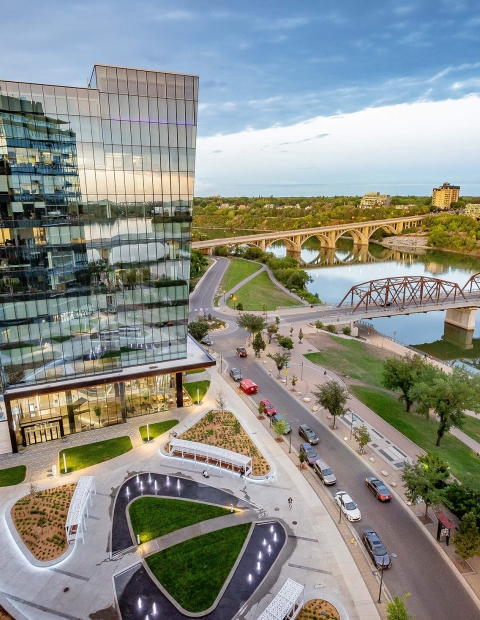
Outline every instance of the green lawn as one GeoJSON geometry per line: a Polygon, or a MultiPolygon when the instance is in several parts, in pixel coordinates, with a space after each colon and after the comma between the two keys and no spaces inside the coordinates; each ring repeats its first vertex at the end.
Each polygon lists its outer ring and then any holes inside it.
{"type": "Polygon", "coordinates": [[[246,278],[250,276],[261,268],[260,264],[247,261],[243,259],[233,257],[228,259],[230,261],[221,283],[220,290],[228,292],[246,278]]]}
{"type": "Polygon", "coordinates": [[[199,390],[200,403],[202,401],[207,392],[210,385],[210,380],[204,380],[202,381],[184,383],[183,386],[190,396],[190,397],[194,403],[197,403],[197,390],[199,390]]]}
{"type": "Polygon", "coordinates": [[[195,369],[187,371],[187,375],[194,374],[196,374],[201,373],[205,371],[205,368],[201,368],[199,369],[195,369]]]}
{"type": "Polygon", "coordinates": [[[130,437],[126,436],[120,437],[66,449],[61,451],[59,456],[60,466],[60,472],[65,474],[63,459],[63,455],[66,454],[67,471],[71,472],[91,466],[119,456],[133,449],[130,437]]]}
{"type": "Polygon", "coordinates": [[[161,435],[169,430],[173,427],[178,424],[178,420],[174,419],[161,422],[149,424],[149,430],[147,434],[147,427],[146,425],[138,427],[143,441],[148,441],[148,436],[153,439],[161,435]]]}
{"type": "Polygon", "coordinates": [[[26,476],[26,466],[24,465],[17,466],[1,470],[0,471],[0,487],[12,486],[20,483],[24,481],[26,476]]]}
{"type": "MultiPolygon", "coordinates": [[[[235,293],[235,304],[242,303],[244,311],[248,311],[263,310],[266,303],[267,310],[272,311],[280,307],[300,307],[302,304],[289,295],[280,290],[271,280],[267,272],[264,271],[248,282],[235,293]]],[[[233,309],[233,300],[227,298],[227,305],[233,309]]]]}
{"type": "Polygon", "coordinates": [[[213,604],[235,563],[249,532],[251,524],[243,524],[220,530],[188,540],[146,558],[146,562],[156,577],[174,599],[186,610],[193,613],[206,610],[213,604]]]}
{"type": "Polygon", "coordinates": [[[338,348],[328,348],[317,353],[306,354],[305,357],[312,362],[328,368],[342,375],[347,375],[352,378],[360,380],[373,385],[381,386],[381,379],[384,362],[382,358],[375,356],[371,348],[361,341],[344,339],[333,336],[328,337],[340,347],[338,348]]]}
{"type": "Polygon", "coordinates": [[[471,416],[467,416],[464,425],[461,430],[467,434],[470,437],[480,443],[480,415],[475,418],[471,416]]]}
{"type": "Polygon", "coordinates": [[[450,464],[452,474],[458,478],[462,483],[466,483],[473,487],[480,488],[480,460],[472,450],[451,434],[444,435],[439,447],[435,447],[437,424],[436,420],[426,418],[410,413],[405,412],[403,405],[392,395],[373,388],[361,386],[350,386],[350,390],[360,400],[381,417],[424,450],[435,453],[450,464]]]}
{"type": "Polygon", "coordinates": [[[133,501],[129,508],[129,512],[132,526],[135,535],[140,534],[141,544],[179,529],[214,518],[231,514],[230,508],[226,508],[178,499],[169,499],[154,497],[143,497],[133,501]]]}

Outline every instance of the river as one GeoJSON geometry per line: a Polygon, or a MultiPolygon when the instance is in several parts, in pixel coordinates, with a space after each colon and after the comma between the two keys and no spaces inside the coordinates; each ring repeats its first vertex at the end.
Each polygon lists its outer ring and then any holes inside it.
{"type": "MultiPolygon", "coordinates": [[[[349,239],[340,239],[334,252],[321,249],[319,241],[311,237],[303,246],[301,256],[303,266],[314,280],[307,286],[310,291],[318,294],[322,301],[331,304],[338,304],[352,286],[370,280],[390,277],[419,276],[423,275],[455,282],[462,287],[472,274],[480,272],[480,260],[466,255],[430,250],[420,253],[394,252],[372,242],[367,248],[355,248],[349,239]]],[[[480,371],[480,319],[477,320],[472,342],[462,344],[459,340],[459,334],[444,328],[445,312],[430,312],[422,314],[375,319],[371,322],[378,331],[399,341],[453,364],[466,365],[471,371],[480,371]]],[[[233,237],[231,231],[200,229],[211,238],[233,237]]],[[[279,241],[268,248],[277,256],[286,256],[286,246],[279,241]]],[[[245,231],[235,231],[244,234],[249,234],[245,231]]]]}

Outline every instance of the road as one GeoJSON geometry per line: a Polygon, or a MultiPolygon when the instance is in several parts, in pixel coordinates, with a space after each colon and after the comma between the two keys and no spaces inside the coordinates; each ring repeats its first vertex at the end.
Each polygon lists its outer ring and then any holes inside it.
{"type": "MultiPolygon", "coordinates": [[[[375,529],[390,552],[398,554],[392,569],[384,574],[385,583],[392,594],[402,596],[408,592],[412,594],[408,605],[417,620],[439,620],[445,618],[480,619],[480,611],[463,587],[430,538],[415,522],[416,517],[402,506],[396,498],[385,504],[380,503],[365,486],[365,478],[373,474],[366,464],[359,458],[321,422],[299,403],[275,378],[268,375],[252,356],[240,359],[234,354],[235,348],[245,344],[246,332],[238,328],[210,335],[215,349],[231,367],[241,368],[245,378],[249,378],[259,385],[259,391],[254,399],[257,404],[262,398],[268,398],[275,406],[292,424],[292,444],[297,451],[301,442],[298,433],[298,425],[307,423],[317,434],[320,440],[315,448],[320,456],[332,467],[338,481],[332,491],[345,490],[350,494],[362,512],[362,520],[353,526],[359,534],[368,527],[375,529]]],[[[224,261],[220,261],[209,272],[205,283],[201,284],[198,295],[192,295],[192,307],[213,308],[213,294],[225,269],[224,261]]]]}

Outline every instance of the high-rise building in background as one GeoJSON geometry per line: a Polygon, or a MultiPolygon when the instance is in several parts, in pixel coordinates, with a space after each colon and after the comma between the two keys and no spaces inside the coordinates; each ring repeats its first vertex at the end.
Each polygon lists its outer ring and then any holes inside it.
{"type": "Polygon", "coordinates": [[[432,205],[437,207],[440,209],[449,209],[452,202],[458,201],[459,197],[460,190],[460,186],[454,186],[449,183],[444,183],[441,187],[433,189],[432,198],[432,205]]]}
{"type": "Polygon", "coordinates": [[[182,372],[185,368],[214,365],[213,359],[187,336],[192,204],[193,199],[198,78],[194,76],[96,65],[88,88],[80,88],[0,81],[0,360],[3,419],[0,423],[0,452],[124,421],[129,417],[183,405],[182,372]]]}

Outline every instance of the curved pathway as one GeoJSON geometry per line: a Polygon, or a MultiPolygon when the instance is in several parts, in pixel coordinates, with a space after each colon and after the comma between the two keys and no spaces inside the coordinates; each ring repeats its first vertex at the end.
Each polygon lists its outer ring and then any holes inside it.
{"type": "Polygon", "coordinates": [[[145,496],[154,496],[172,498],[179,498],[217,505],[229,508],[232,504],[234,508],[254,510],[255,506],[229,493],[211,486],[191,480],[174,476],[159,474],[143,473],[134,476],[125,481],[120,488],[117,494],[112,522],[111,549],[113,555],[129,548],[136,544],[132,540],[126,514],[127,506],[134,498],[145,496]]]}
{"type": "MultiPolygon", "coordinates": [[[[278,521],[255,524],[249,540],[238,564],[217,606],[213,611],[202,617],[206,620],[230,620],[235,616],[260,585],[274,564],[286,542],[286,532],[278,521]]],[[[171,620],[185,620],[186,616],[178,610],[157,586],[142,563],[138,563],[114,577],[114,582],[118,604],[123,620],[138,618],[153,617],[167,618],[171,620]]]]}

